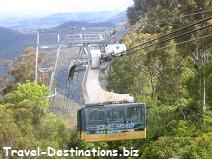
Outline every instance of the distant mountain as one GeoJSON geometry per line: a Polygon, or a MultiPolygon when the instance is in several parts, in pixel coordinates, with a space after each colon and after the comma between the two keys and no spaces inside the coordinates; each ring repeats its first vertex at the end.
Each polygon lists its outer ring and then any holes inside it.
{"type": "Polygon", "coordinates": [[[54,28],[66,28],[75,27],[79,27],[80,28],[84,26],[84,27],[88,25],[90,23],[79,21],[68,21],[70,22],[66,22],[54,28]]]}
{"type": "Polygon", "coordinates": [[[64,23],[60,25],[57,27],[55,28],[64,28],[77,27],[81,29],[81,27],[111,27],[115,25],[114,23],[108,22],[101,22],[91,23],[79,21],[71,21],[64,23]]]}
{"type": "Polygon", "coordinates": [[[42,17],[39,18],[38,16],[34,17],[21,17],[15,18],[17,17],[12,17],[4,18],[0,17],[0,26],[17,30],[24,32],[34,32],[39,29],[44,28],[50,28],[55,27],[61,24],[70,22],[71,21],[82,21],[88,23],[96,23],[105,22],[118,23],[124,21],[127,19],[125,11],[121,12],[114,11],[112,12],[80,12],[61,13],[53,14],[48,16],[42,17]]]}
{"type": "Polygon", "coordinates": [[[126,11],[120,12],[112,11],[114,12],[94,12],[72,13],[61,13],[55,14],[45,18],[45,19],[47,18],[52,20],[53,19],[62,19],[66,21],[81,21],[90,23],[94,23],[110,21],[110,20],[115,23],[123,21],[126,21],[127,19],[126,11]]]}
{"type": "Polygon", "coordinates": [[[106,21],[107,22],[103,22],[91,23],[86,26],[88,27],[110,27],[115,26],[115,23],[108,22],[106,21]]]}
{"type": "Polygon", "coordinates": [[[24,51],[24,49],[30,46],[34,46],[36,39],[36,38],[35,34],[29,34],[23,33],[9,29],[1,27],[0,28],[0,69],[0,77],[5,72],[4,65],[4,61],[8,59],[13,59],[18,56],[18,55],[24,51]]]}
{"type": "Polygon", "coordinates": [[[90,23],[100,22],[103,21],[107,21],[103,19],[105,18],[106,20],[109,16],[110,18],[111,12],[75,12],[73,13],[60,13],[54,14],[44,18],[42,19],[55,20],[60,19],[64,21],[82,21],[90,23]]]}

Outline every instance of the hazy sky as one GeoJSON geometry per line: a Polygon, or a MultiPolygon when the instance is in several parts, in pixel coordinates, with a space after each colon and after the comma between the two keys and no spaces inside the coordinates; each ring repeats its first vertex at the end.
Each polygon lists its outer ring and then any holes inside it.
{"type": "Polygon", "coordinates": [[[78,12],[85,11],[83,12],[92,11],[104,11],[109,10],[107,11],[114,10],[123,10],[127,8],[129,6],[133,4],[133,0],[0,0],[0,12],[44,12],[48,13],[61,12],[78,12]]]}

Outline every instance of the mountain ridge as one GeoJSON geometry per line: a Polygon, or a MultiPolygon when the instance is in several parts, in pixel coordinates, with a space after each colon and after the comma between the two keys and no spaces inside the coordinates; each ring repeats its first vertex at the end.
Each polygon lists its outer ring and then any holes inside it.
{"type": "Polygon", "coordinates": [[[111,12],[105,11],[101,11],[103,12],[74,12],[58,13],[46,16],[40,18],[36,16],[35,18],[31,17],[26,17],[20,18],[22,17],[14,18],[11,17],[7,18],[0,18],[0,26],[24,32],[36,32],[36,30],[44,28],[50,28],[57,27],[57,26],[70,21],[82,21],[88,23],[94,23],[107,22],[118,23],[124,21],[128,20],[127,19],[126,11],[120,11],[122,12],[115,11],[111,12]]]}

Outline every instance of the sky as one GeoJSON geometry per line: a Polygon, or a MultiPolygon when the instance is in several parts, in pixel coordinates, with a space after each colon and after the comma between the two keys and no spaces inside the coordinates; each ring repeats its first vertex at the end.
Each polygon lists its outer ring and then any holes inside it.
{"type": "Polygon", "coordinates": [[[86,12],[105,11],[124,10],[129,6],[133,5],[133,0],[0,0],[0,13],[7,12],[27,12],[48,13],[69,12],[86,12]]]}

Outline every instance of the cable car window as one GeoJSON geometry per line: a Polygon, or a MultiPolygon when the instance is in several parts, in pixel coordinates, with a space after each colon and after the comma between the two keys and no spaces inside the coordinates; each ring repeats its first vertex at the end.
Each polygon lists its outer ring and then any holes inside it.
{"type": "Polygon", "coordinates": [[[81,132],[83,129],[83,125],[82,121],[83,123],[82,118],[82,110],[79,110],[77,116],[78,120],[77,121],[78,130],[81,132]]]}
{"type": "Polygon", "coordinates": [[[100,134],[105,133],[106,129],[106,119],[105,114],[103,110],[104,109],[98,108],[94,108],[96,109],[88,109],[86,115],[87,113],[86,122],[86,129],[88,134],[100,134]]]}
{"type": "Polygon", "coordinates": [[[116,109],[112,108],[114,109],[108,109],[107,112],[107,132],[108,134],[113,133],[120,133],[124,131],[125,131],[125,112],[124,110],[126,109],[120,108],[114,108],[116,109]]]}
{"type": "Polygon", "coordinates": [[[145,112],[144,107],[128,107],[127,110],[127,130],[125,131],[140,131],[144,130],[145,124],[145,112]]]}

